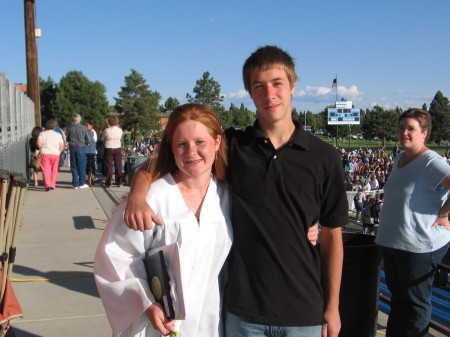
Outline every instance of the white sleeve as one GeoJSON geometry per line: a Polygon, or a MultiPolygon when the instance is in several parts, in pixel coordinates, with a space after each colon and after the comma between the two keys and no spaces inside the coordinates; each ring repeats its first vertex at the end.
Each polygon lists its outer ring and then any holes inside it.
{"type": "Polygon", "coordinates": [[[146,237],[152,236],[149,232],[145,233],[128,229],[124,222],[123,217],[126,201],[122,201],[117,207],[113,215],[109,221],[98,245],[94,262],[94,272],[96,284],[104,306],[106,314],[112,329],[114,336],[117,336],[128,328],[137,320],[146,322],[145,326],[150,323],[146,317],[145,310],[154,302],[154,298],[150,290],[146,275],[144,264],[142,259],[146,250],[146,237]]]}

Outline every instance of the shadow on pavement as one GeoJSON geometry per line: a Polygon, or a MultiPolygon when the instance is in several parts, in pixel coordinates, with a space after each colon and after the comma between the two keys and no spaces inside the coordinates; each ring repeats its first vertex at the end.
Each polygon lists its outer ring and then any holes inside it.
{"type": "MultiPolygon", "coordinates": [[[[18,274],[25,276],[32,276],[32,279],[37,281],[27,281],[30,282],[49,282],[72,291],[96,297],[99,297],[93,276],[93,273],[80,271],[66,271],[62,272],[58,271],[41,272],[35,269],[18,265],[13,265],[13,271],[18,277],[18,274]]],[[[83,265],[93,264],[93,262],[84,262],[83,265]]],[[[12,280],[12,282],[22,282],[12,280]]]]}
{"type": "Polygon", "coordinates": [[[42,337],[42,336],[27,332],[22,330],[15,327],[14,327],[10,329],[12,329],[12,337],[42,337]]]}
{"type": "Polygon", "coordinates": [[[94,223],[92,217],[88,216],[73,216],[74,226],[74,228],[77,230],[90,229],[96,229],[100,230],[100,228],[96,228],[94,223]]]}

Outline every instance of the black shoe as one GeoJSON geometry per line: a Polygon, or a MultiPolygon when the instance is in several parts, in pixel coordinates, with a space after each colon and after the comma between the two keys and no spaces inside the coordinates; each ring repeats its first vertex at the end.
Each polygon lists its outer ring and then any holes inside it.
{"type": "Polygon", "coordinates": [[[46,188],[47,193],[49,191],[50,191],[51,188],[46,188]]]}

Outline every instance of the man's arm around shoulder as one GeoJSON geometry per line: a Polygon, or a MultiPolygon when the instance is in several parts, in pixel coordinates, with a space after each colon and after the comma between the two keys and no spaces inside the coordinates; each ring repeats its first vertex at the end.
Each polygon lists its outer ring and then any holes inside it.
{"type": "Polygon", "coordinates": [[[124,214],[124,221],[130,229],[138,230],[142,231],[150,229],[153,227],[152,222],[161,226],[163,223],[156,215],[149,206],[146,200],[146,196],[151,184],[150,183],[151,175],[146,169],[149,163],[149,160],[138,169],[133,178],[129,196],[128,194],[127,205],[124,214]]]}

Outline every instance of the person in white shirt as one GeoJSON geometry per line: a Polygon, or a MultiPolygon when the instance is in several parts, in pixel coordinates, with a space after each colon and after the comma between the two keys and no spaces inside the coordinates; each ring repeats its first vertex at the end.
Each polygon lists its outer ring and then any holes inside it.
{"type": "Polygon", "coordinates": [[[113,116],[108,118],[108,128],[105,129],[102,135],[102,140],[104,141],[105,151],[105,156],[106,176],[105,185],[107,188],[111,188],[112,176],[112,168],[114,164],[115,170],[115,182],[120,188],[122,184],[123,175],[122,170],[122,159],[121,138],[123,133],[122,129],[118,127],[119,121],[117,117],[113,116]]]}
{"type": "Polygon", "coordinates": [[[155,336],[166,335],[171,331],[180,331],[183,336],[212,337],[223,336],[222,307],[222,284],[221,271],[232,244],[232,229],[230,219],[230,204],[227,186],[225,182],[225,171],[227,164],[227,151],[220,122],[212,110],[201,104],[186,104],[175,109],[170,116],[162,137],[157,156],[150,162],[151,184],[146,200],[164,224],[143,232],[126,228],[123,216],[126,200],[118,206],[104,231],[96,252],[94,266],[95,280],[114,336],[155,336]],[[147,250],[175,243],[179,243],[182,284],[186,316],[185,320],[168,322],[150,290],[142,257],[147,250]]]}
{"type": "Polygon", "coordinates": [[[367,191],[371,191],[371,187],[369,179],[366,179],[365,181],[365,185],[364,183],[363,187],[365,190],[365,191],[369,192],[367,191]]]}
{"type": "Polygon", "coordinates": [[[373,174],[371,175],[370,186],[370,190],[378,190],[379,188],[379,183],[377,178],[375,174],[373,174]]]}

